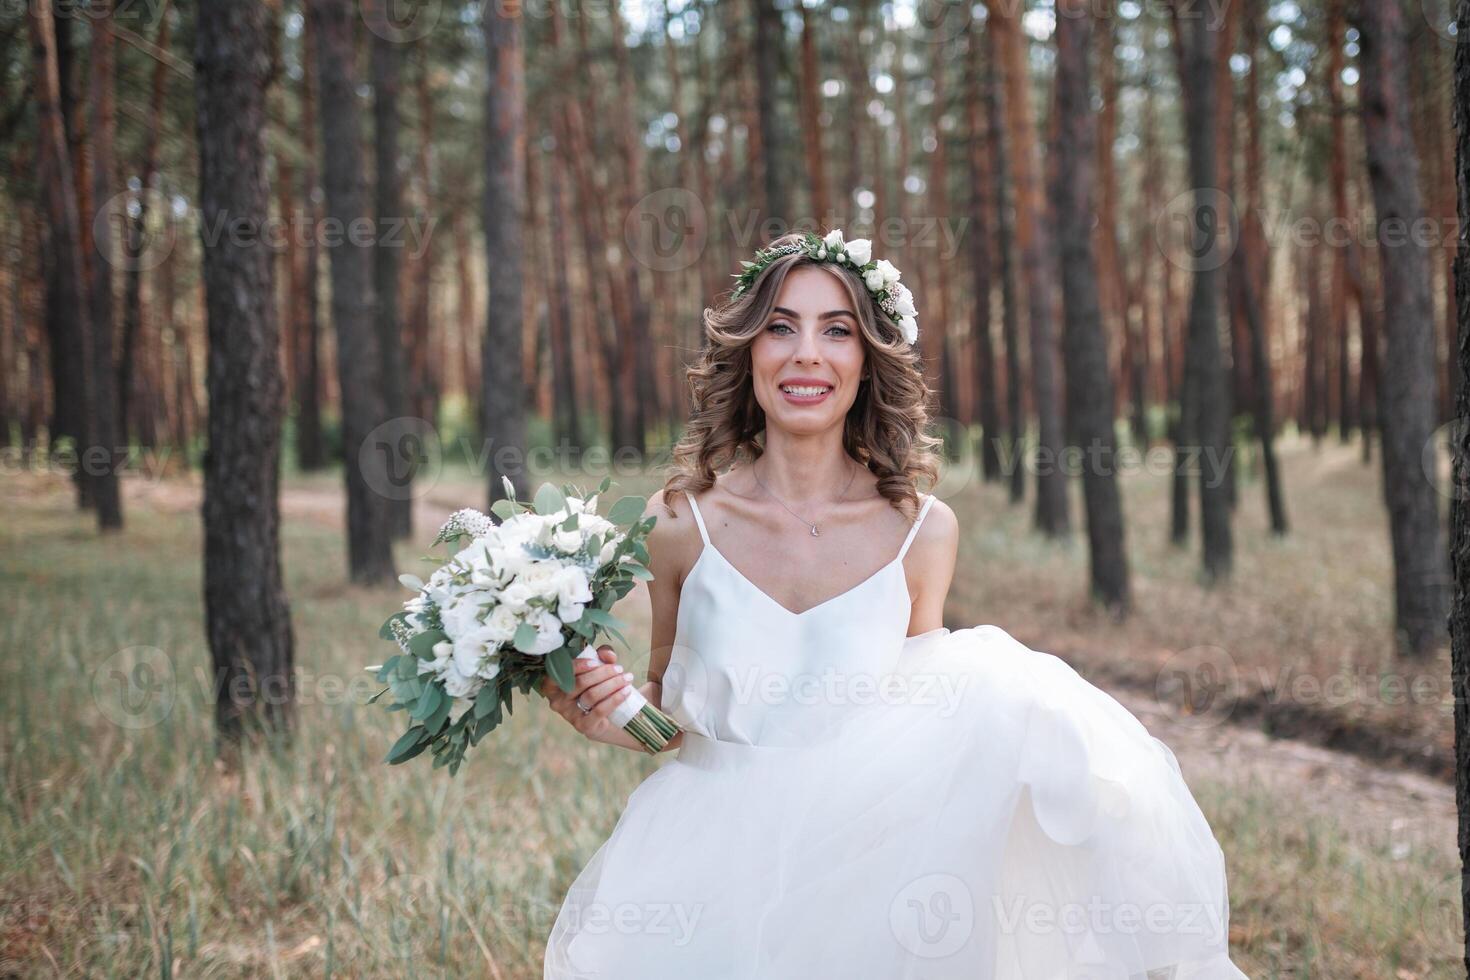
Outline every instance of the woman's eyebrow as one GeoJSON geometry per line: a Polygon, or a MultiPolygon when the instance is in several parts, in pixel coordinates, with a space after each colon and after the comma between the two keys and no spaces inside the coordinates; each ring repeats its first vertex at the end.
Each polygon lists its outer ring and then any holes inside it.
{"type": "MultiPolygon", "coordinates": [[[[820,315],[819,319],[828,319],[838,317],[846,316],[850,317],[854,315],[850,310],[833,310],[820,315]]],[[[793,317],[798,317],[798,314],[791,310],[786,308],[777,306],[773,308],[773,312],[782,314],[793,317]]]]}

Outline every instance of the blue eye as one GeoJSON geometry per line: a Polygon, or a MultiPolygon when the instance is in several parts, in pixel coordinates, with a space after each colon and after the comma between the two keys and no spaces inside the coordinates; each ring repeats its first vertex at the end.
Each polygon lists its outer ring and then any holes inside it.
{"type": "Polygon", "coordinates": [[[767,330],[775,331],[779,329],[783,329],[790,332],[792,328],[788,324],[783,321],[776,321],[768,326],[767,330]]]}
{"type": "Polygon", "coordinates": [[[833,324],[828,330],[835,330],[839,331],[839,336],[850,336],[853,331],[846,326],[841,324],[833,324]]]}

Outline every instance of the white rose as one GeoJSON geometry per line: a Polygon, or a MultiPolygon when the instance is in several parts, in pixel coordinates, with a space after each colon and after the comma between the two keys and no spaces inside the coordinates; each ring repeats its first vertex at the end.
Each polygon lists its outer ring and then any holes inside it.
{"type": "Polygon", "coordinates": [[[528,585],[518,577],[515,581],[506,586],[499,594],[500,602],[518,612],[526,610],[534,599],[540,598],[540,593],[534,588],[528,585]]]}
{"type": "Polygon", "coordinates": [[[898,282],[901,276],[899,270],[886,259],[882,259],[877,262],[875,268],[881,274],[883,283],[888,284],[892,284],[898,282]]]}
{"type": "Polygon", "coordinates": [[[867,264],[871,258],[871,241],[867,239],[856,239],[846,243],[846,252],[858,266],[867,264]]]}
{"type": "Polygon", "coordinates": [[[542,560],[531,564],[517,575],[517,583],[531,590],[535,598],[546,599],[555,597],[559,590],[559,578],[563,567],[559,562],[542,560]]]}
{"type": "Polygon", "coordinates": [[[579,529],[571,530],[558,530],[554,533],[552,543],[555,549],[565,554],[572,554],[579,550],[583,542],[583,532],[579,529]]]}
{"type": "Polygon", "coordinates": [[[502,603],[495,608],[484,624],[487,637],[497,646],[508,643],[513,639],[515,631],[522,619],[516,610],[507,605],[502,603]]]}
{"type": "Polygon", "coordinates": [[[864,278],[865,284],[870,291],[881,291],[885,284],[882,273],[875,268],[864,273],[864,278]]]}
{"type": "Polygon", "coordinates": [[[480,668],[482,663],[496,645],[489,631],[483,627],[474,632],[455,640],[453,650],[453,667],[466,676],[474,675],[480,668]]]}
{"type": "Polygon", "coordinates": [[[481,625],[484,612],[481,606],[490,599],[487,595],[480,593],[466,593],[441,609],[441,619],[445,632],[453,639],[469,634],[481,625]]]}
{"type": "Polygon", "coordinates": [[[843,245],[843,232],[839,229],[833,229],[821,240],[828,248],[835,249],[843,245]]]}
{"type": "Polygon", "coordinates": [[[525,621],[537,629],[537,636],[531,650],[524,652],[534,655],[544,655],[563,646],[562,629],[562,622],[548,610],[540,609],[534,611],[525,621]]]}
{"type": "Polygon", "coordinates": [[[912,316],[905,316],[900,319],[900,323],[905,341],[910,344],[916,343],[918,335],[918,331],[916,318],[912,316]]]}
{"type": "Polygon", "coordinates": [[[455,665],[451,664],[441,677],[446,693],[455,698],[472,698],[483,685],[483,681],[476,677],[462,673],[455,665]]]}

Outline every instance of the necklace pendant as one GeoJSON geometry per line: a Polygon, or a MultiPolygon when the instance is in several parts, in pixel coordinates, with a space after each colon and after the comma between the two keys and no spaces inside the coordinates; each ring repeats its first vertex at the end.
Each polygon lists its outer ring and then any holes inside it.
{"type": "Polygon", "coordinates": [[[818,529],[816,525],[811,525],[811,536],[818,536],[819,534],[818,529]]]}

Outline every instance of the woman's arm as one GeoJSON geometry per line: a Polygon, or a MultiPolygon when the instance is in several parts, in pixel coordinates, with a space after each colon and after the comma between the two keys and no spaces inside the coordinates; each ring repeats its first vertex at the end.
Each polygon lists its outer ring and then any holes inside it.
{"type": "Polygon", "coordinates": [[[944,626],[944,607],[956,567],[959,536],[958,520],[952,509],[942,500],[936,498],[905,557],[905,576],[909,583],[913,599],[911,618],[907,635],[913,636],[944,626]]]}
{"type": "MultiPolygon", "coordinates": [[[[683,496],[676,496],[683,507],[676,505],[677,517],[670,518],[663,504],[663,490],[652,495],[643,514],[659,518],[645,542],[650,557],[649,568],[654,577],[647,584],[651,610],[651,646],[648,682],[638,688],[652,704],[662,708],[662,682],[673,648],[680,591],[684,575],[696,557],[701,543],[683,496]],[[689,555],[692,534],[694,555],[689,555]]],[[[627,697],[634,676],[617,664],[616,654],[608,644],[598,647],[603,664],[591,664],[580,660],[576,665],[576,686],[572,692],[564,692],[548,679],[542,688],[554,710],[589,739],[643,752],[643,745],[608,720],[612,710],[627,697]],[[575,703],[579,699],[592,710],[585,714],[575,703]]],[[[682,742],[682,732],[669,742],[667,749],[677,748],[682,742]]]]}

